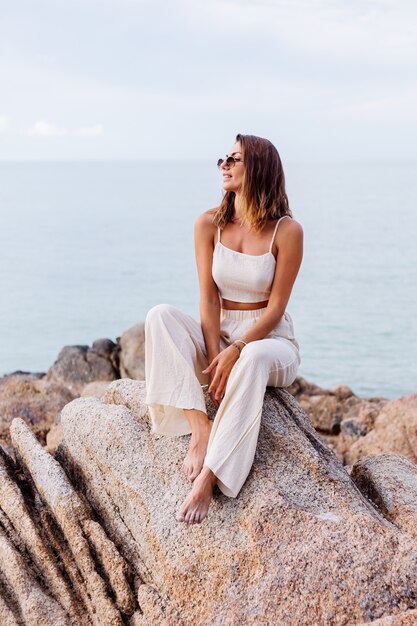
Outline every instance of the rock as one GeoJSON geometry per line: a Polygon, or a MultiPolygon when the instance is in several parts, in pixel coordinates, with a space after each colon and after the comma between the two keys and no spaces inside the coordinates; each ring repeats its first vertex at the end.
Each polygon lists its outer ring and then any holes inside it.
{"type": "Polygon", "coordinates": [[[74,346],[66,346],[60,352],[55,362],[49,369],[46,375],[46,380],[58,382],[61,385],[65,386],[76,396],[80,395],[84,386],[88,383],[94,381],[111,381],[119,378],[118,361],[118,347],[109,339],[101,339],[94,342],[91,348],[86,345],[74,346]]]}
{"type": "MultiPolygon", "coordinates": [[[[0,542],[2,558],[0,566],[2,577],[6,582],[5,587],[10,589],[6,596],[15,615],[19,614],[26,624],[45,624],[50,622],[46,621],[45,611],[50,614],[51,622],[56,619],[59,624],[69,624],[66,614],[80,617],[69,588],[63,578],[52,552],[44,541],[36,523],[30,514],[22,493],[13,478],[13,466],[5,454],[0,452],[0,527],[5,528],[0,533],[0,542]],[[53,595],[48,595],[37,581],[37,573],[42,577],[45,585],[49,587],[53,595]],[[56,602],[53,596],[60,597],[61,605],[56,602]],[[32,591],[27,594],[25,587],[32,591]]],[[[35,446],[40,447],[31,433],[35,446]]]]}
{"type": "Polygon", "coordinates": [[[330,393],[325,390],[317,385],[307,380],[300,376],[298,376],[291,385],[285,389],[298,400],[303,396],[322,395],[325,393],[330,393]]]}
{"type": "Polygon", "coordinates": [[[46,436],[46,451],[50,453],[50,454],[54,454],[58,446],[61,442],[63,437],[63,432],[62,425],[59,423],[52,425],[46,436]]]}
{"type": "Polygon", "coordinates": [[[386,616],[376,620],[369,622],[356,625],[358,626],[416,626],[417,622],[417,610],[410,610],[408,611],[402,612],[395,615],[386,616]]]}
{"type": "Polygon", "coordinates": [[[117,340],[120,351],[120,377],[141,380],[145,380],[145,372],[144,365],[145,361],[144,346],[145,337],[144,328],[144,323],[138,323],[125,331],[117,340]]]}
{"type": "Polygon", "coordinates": [[[202,524],[189,527],[176,521],[175,516],[190,487],[180,469],[190,437],[167,437],[152,435],[145,403],[146,383],[125,379],[110,384],[102,401],[96,398],[78,398],[69,403],[60,414],[65,435],[56,455],[74,482],[80,487],[112,539],[143,584],[138,589],[140,610],[132,618],[132,624],[160,623],[175,624],[284,624],[289,626],[336,625],[371,621],[381,617],[414,609],[417,590],[417,550],[414,538],[386,519],[377,507],[362,494],[333,452],[318,437],[300,406],[286,390],[267,388],[255,462],[237,499],[216,492],[209,514],[202,524]]]}
{"type": "Polygon", "coordinates": [[[363,437],[354,442],[345,453],[345,462],[352,465],[360,459],[371,454],[390,453],[401,454],[413,462],[417,463],[417,393],[395,400],[386,402],[374,422],[374,428],[363,437]]]}
{"type": "Polygon", "coordinates": [[[331,394],[337,397],[338,400],[345,400],[355,395],[351,389],[346,385],[338,385],[331,390],[331,394]]]}
{"type": "Polygon", "coordinates": [[[45,443],[47,433],[63,406],[74,398],[74,394],[65,387],[54,381],[49,381],[39,375],[25,374],[11,374],[0,379],[0,441],[10,452],[10,445],[9,428],[10,424],[15,417],[20,417],[30,426],[41,442],[45,443]]]}
{"type": "Polygon", "coordinates": [[[315,395],[309,397],[310,406],[306,405],[309,417],[314,427],[315,428],[321,431],[337,434],[340,430],[340,424],[343,414],[340,408],[340,402],[337,397],[330,395],[315,395]]]}
{"type": "Polygon", "coordinates": [[[402,530],[417,538],[417,466],[404,456],[397,454],[380,454],[366,457],[353,464],[351,476],[362,492],[376,504],[386,517],[402,530]]]}
{"type": "Polygon", "coordinates": [[[109,381],[94,381],[84,386],[81,393],[81,397],[86,397],[93,396],[99,398],[103,396],[109,384],[109,381]]]}
{"type": "Polygon", "coordinates": [[[17,619],[18,623],[51,626],[64,624],[104,626],[123,625],[128,617],[134,613],[137,603],[132,585],[130,568],[105,533],[87,502],[73,487],[58,462],[45,451],[21,419],[15,419],[10,427],[17,460],[16,466],[2,453],[0,469],[0,504],[1,526],[5,530],[2,545],[8,557],[0,562],[0,580],[6,580],[4,601],[17,619]],[[21,489],[16,481],[18,468],[23,468],[25,473],[21,489]]]}

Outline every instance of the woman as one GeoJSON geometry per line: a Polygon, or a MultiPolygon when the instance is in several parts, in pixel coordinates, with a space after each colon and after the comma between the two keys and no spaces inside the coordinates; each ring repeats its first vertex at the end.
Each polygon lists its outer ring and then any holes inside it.
{"type": "Polygon", "coordinates": [[[172,305],[160,303],[148,311],[145,322],[145,373],[147,389],[146,402],[151,416],[153,433],[175,436],[191,433],[190,445],[182,469],[193,486],[175,518],[186,523],[199,523],[206,517],[215,484],[228,497],[237,496],[249,473],[255,454],[266,386],[286,387],[294,381],[300,362],[299,345],[294,336],[293,322],[286,308],[302,260],[303,232],[301,225],[292,218],[285,189],[285,180],[279,153],[269,140],[255,136],[239,134],[226,159],[219,159],[218,166],[223,174],[223,199],[219,207],[204,212],[195,220],[195,250],[200,290],[200,322],[172,305]],[[214,421],[208,419],[202,386],[206,386],[217,411],[214,421]]]}

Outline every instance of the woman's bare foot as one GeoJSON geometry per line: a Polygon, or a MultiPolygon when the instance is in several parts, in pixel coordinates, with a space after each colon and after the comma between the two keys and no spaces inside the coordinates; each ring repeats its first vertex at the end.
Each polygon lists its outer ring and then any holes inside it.
{"type": "Polygon", "coordinates": [[[217,481],[215,475],[208,467],[204,466],[195,480],[192,489],[182,504],[176,518],[180,522],[184,522],[188,524],[201,523],[207,515],[213,493],[213,488],[217,481]]]}
{"type": "Polygon", "coordinates": [[[195,479],[200,473],[203,466],[205,456],[207,451],[207,447],[212,425],[212,421],[207,418],[196,420],[192,423],[192,433],[187,454],[183,462],[182,467],[183,471],[190,482],[194,481],[195,479]]]}

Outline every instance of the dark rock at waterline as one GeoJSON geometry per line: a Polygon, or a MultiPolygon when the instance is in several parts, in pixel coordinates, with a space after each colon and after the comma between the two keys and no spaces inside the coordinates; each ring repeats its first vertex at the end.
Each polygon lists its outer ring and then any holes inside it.
{"type": "Polygon", "coordinates": [[[109,339],[99,339],[94,342],[91,347],[85,345],[65,346],[60,352],[55,362],[49,369],[46,375],[47,380],[56,382],[67,387],[73,394],[80,395],[84,386],[88,383],[98,380],[103,381],[111,381],[119,378],[119,349],[117,345],[109,339]]]}

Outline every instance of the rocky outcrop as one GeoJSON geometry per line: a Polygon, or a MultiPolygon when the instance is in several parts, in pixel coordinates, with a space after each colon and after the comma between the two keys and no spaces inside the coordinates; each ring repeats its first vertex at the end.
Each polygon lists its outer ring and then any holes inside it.
{"type": "MultiPolygon", "coordinates": [[[[31,428],[41,442],[45,445],[50,429],[57,431],[57,420],[63,406],[86,391],[89,395],[96,395],[103,392],[107,384],[119,377],[119,347],[109,339],[99,339],[93,343],[91,348],[87,346],[67,346],[62,349],[57,359],[47,373],[32,374],[25,372],[15,372],[0,378],[0,442],[10,453],[12,450],[10,445],[9,426],[14,417],[21,417],[31,428]],[[88,388],[88,384],[96,386],[88,388]]],[[[56,433],[51,433],[48,438],[52,441],[56,433]]]]}
{"type": "Polygon", "coordinates": [[[138,576],[148,586],[140,589],[152,623],[193,624],[227,623],[304,625],[347,624],[369,622],[382,616],[415,609],[417,593],[417,553],[414,538],[387,519],[378,507],[363,495],[335,455],[320,439],[296,401],[284,390],[268,389],[265,398],[263,419],[254,466],[238,498],[233,500],[217,492],[208,515],[201,525],[187,527],[176,521],[175,515],[190,487],[180,470],[189,437],[171,438],[152,435],[144,402],[145,387],[143,382],[123,380],[110,384],[102,401],[95,398],[79,398],[67,405],[62,412],[64,439],[57,453],[58,458],[86,496],[109,535],[138,576]]]}
{"type": "MultiPolygon", "coordinates": [[[[176,521],[176,513],[191,487],[180,469],[188,447],[189,436],[174,438],[152,435],[145,402],[143,324],[136,324],[116,341],[98,340],[91,346],[66,346],[46,375],[18,372],[0,379],[0,438],[11,455],[0,449],[0,625],[129,626],[235,624],[298,626],[412,626],[417,625],[417,395],[390,401],[384,398],[358,398],[347,385],[325,390],[299,376],[287,390],[267,388],[255,462],[238,499],[227,498],[217,489],[208,516],[201,525],[188,526],[176,521]],[[12,421],[12,445],[6,430],[12,421]]],[[[215,408],[206,394],[208,413],[213,419],[215,408]]]]}
{"type": "Polygon", "coordinates": [[[412,463],[417,463],[417,393],[391,402],[386,402],[374,421],[373,426],[363,437],[356,438],[348,447],[345,454],[346,463],[353,464],[361,458],[367,455],[385,453],[398,453],[408,458],[412,463]]]}
{"type": "MultiPolygon", "coordinates": [[[[5,557],[0,563],[0,624],[14,624],[104,626],[123,623],[129,626],[235,624],[302,626],[403,626],[412,624],[417,608],[416,466],[400,455],[383,455],[361,460],[353,466],[351,476],[313,427],[298,403],[286,390],[267,388],[255,463],[237,499],[226,497],[217,489],[207,518],[199,525],[188,526],[176,521],[176,514],[190,487],[180,468],[188,446],[189,436],[169,438],[152,434],[145,402],[145,382],[126,379],[110,383],[102,397],[76,397],[61,412],[63,439],[54,458],[41,446],[22,419],[14,419],[11,429],[16,459],[0,454],[0,547],[5,557]]],[[[215,410],[207,395],[210,417],[215,410]]]]}

